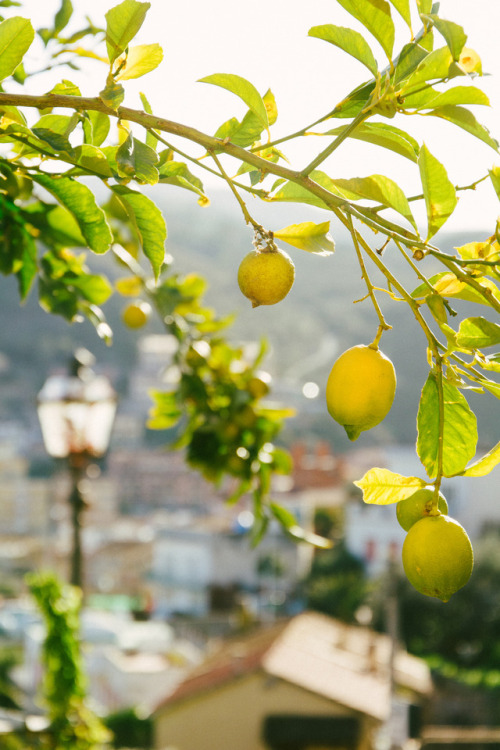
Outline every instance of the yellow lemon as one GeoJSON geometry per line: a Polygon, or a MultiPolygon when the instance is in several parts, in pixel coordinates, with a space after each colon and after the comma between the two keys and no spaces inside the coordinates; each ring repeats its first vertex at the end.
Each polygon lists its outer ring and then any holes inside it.
{"type": "Polygon", "coordinates": [[[329,375],[326,387],[326,402],[329,413],[339,424],[343,425],[350,440],[356,440],[362,431],[372,428],[383,420],[392,406],[396,388],[396,375],[393,364],[378,348],[359,344],[347,350],[336,360],[329,375]]]}
{"type": "Polygon", "coordinates": [[[289,292],[294,282],[295,270],[293,262],[286,252],[276,249],[265,249],[263,250],[253,250],[244,257],[238,269],[238,283],[241,291],[252,303],[253,308],[262,305],[272,305],[282,300],[289,292]]]}
{"type": "MultiPolygon", "coordinates": [[[[434,493],[434,488],[422,488],[406,499],[401,501],[396,504],[396,513],[397,519],[401,527],[408,532],[411,526],[423,517],[429,515],[432,509],[432,504],[434,493]]],[[[441,513],[446,515],[448,512],[448,506],[445,497],[439,492],[438,509],[441,513]]]]}
{"type": "Polygon", "coordinates": [[[149,319],[151,312],[151,306],[147,302],[140,300],[129,304],[122,312],[122,319],[124,323],[128,328],[135,329],[143,327],[149,319]]]}
{"type": "Polygon", "coordinates": [[[473,552],[470,540],[464,528],[455,520],[446,515],[427,516],[419,520],[410,528],[403,544],[402,557],[405,574],[414,588],[425,595],[439,598],[446,602],[454,593],[468,582],[473,568],[473,552]]]}

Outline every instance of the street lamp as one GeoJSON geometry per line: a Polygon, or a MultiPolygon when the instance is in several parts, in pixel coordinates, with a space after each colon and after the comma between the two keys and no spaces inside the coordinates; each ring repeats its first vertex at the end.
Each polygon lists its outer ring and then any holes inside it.
{"type": "Polygon", "coordinates": [[[75,585],[83,588],[83,572],[81,540],[81,515],[86,505],[82,492],[82,482],[91,461],[104,456],[108,449],[116,410],[117,399],[115,391],[106,377],[96,375],[91,367],[95,360],[92,354],[85,349],[75,350],[67,373],[50,375],[38,395],[37,405],[43,440],[48,454],[53,458],[66,460],[71,474],[72,489],[68,499],[71,507],[73,539],[70,582],[75,585]]]}

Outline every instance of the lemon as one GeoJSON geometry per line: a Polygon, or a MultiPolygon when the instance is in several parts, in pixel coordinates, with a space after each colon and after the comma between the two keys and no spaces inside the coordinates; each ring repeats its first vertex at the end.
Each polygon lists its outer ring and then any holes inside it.
{"type": "Polygon", "coordinates": [[[127,328],[136,329],[143,327],[149,319],[151,312],[151,306],[146,301],[138,300],[130,304],[122,311],[122,319],[127,328]]]}
{"type": "MultiPolygon", "coordinates": [[[[400,525],[404,530],[408,531],[412,525],[425,516],[428,516],[432,508],[432,504],[434,493],[434,488],[422,488],[408,498],[397,503],[396,508],[396,513],[397,519],[400,525]]],[[[448,514],[448,506],[445,497],[439,492],[438,509],[443,514],[448,514]]]]}
{"type": "Polygon", "coordinates": [[[376,346],[357,345],[347,350],[336,360],[328,377],[326,388],[326,402],[329,413],[339,424],[343,425],[350,440],[356,440],[362,431],[372,428],[383,420],[392,406],[396,388],[396,375],[393,364],[376,346]]]}
{"type": "Polygon", "coordinates": [[[288,293],[293,285],[295,274],[295,267],[289,255],[282,250],[269,248],[261,250],[253,250],[244,257],[238,269],[238,283],[241,291],[252,303],[252,307],[275,304],[283,299],[288,293]]]}
{"type": "Polygon", "coordinates": [[[408,532],[403,545],[402,555],[403,565],[407,578],[414,588],[425,595],[439,598],[445,602],[459,589],[465,585],[469,579],[473,568],[473,552],[470,540],[464,528],[455,520],[446,515],[439,514],[435,516],[426,516],[415,523],[408,532]]]}

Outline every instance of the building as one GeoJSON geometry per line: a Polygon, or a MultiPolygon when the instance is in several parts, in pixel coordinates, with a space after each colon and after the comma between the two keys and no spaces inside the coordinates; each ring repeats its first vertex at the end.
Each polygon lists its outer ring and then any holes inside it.
{"type": "Polygon", "coordinates": [[[198,517],[188,515],[159,530],[155,544],[151,578],[151,588],[157,612],[167,616],[177,614],[203,617],[215,609],[231,609],[235,605],[237,596],[245,595],[254,600],[253,606],[262,611],[271,602],[278,603],[293,600],[296,584],[308,571],[313,547],[301,544],[286,536],[277,522],[272,524],[258,546],[253,546],[249,532],[253,519],[252,512],[244,510],[236,514],[227,512],[198,517]]]}
{"type": "Polygon", "coordinates": [[[372,747],[377,734],[390,728],[392,741],[403,747],[411,732],[415,708],[431,694],[432,686],[426,663],[399,650],[392,659],[392,645],[389,637],[358,626],[350,626],[320,614],[305,612],[296,617],[227,641],[198,667],[159,705],[154,713],[155,749],[198,750],[299,750],[337,748],[345,750],[367,750],[372,747]]]}

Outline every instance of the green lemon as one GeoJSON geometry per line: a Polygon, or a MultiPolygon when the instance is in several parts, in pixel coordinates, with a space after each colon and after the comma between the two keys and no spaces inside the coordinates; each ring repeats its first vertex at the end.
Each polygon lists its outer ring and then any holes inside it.
{"type": "MultiPolygon", "coordinates": [[[[423,517],[429,515],[432,508],[432,504],[434,493],[434,488],[422,488],[406,499],[401,501],[396,504],[396,513],[397,519],[401,527],[408,532],[411,526],[423,517]]],[[[448,506],[445,497],[439,492],[438,509],[445,516],[448,512],[448,506]]]]}
{"type": "Polygon", "coordinates": [[[446,515],[424,516],[412,526],[408,532],[403,545],[402,556],[403,566],[408,580],[416,590],[428,596],[436,597],[445,602],[458,590],[466,584],[471,576],[473,565],[473,549],[466,531],[457,521],[446,515]]]}

